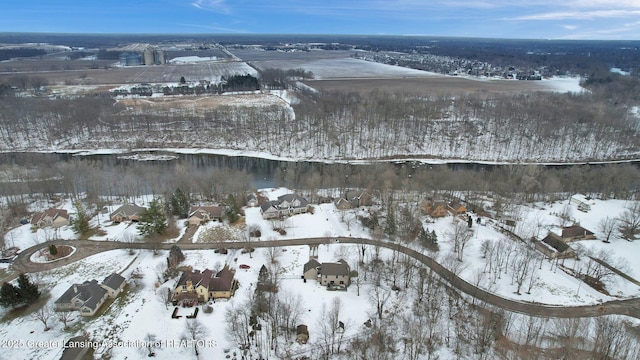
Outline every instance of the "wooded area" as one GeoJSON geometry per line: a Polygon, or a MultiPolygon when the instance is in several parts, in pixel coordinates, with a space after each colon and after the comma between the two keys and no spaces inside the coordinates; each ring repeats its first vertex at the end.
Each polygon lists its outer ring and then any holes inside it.
{"type": "Polygon", "coordinates": [[[186,109],[165,113],[146,112],[142,114],[125,110],[108,97],[90,96],[52,101],[48,99],[4,97],[0,105],[0,137],[3,151],[88,148],[209,147],[263,151],[276,155],[322,159],[375,159],[413,157],[496,161],[555,162],[617,160],[636,157],[640,148],[639,123],[631,105],[637,85],[620,80],[594,84],[592,93],[576,94],[540,93],[526,94],[457,94],[420,96],[385,92],[308,94],[290,106],[258,106],[252,107],[220,106],[196,112],[186,109]]]}

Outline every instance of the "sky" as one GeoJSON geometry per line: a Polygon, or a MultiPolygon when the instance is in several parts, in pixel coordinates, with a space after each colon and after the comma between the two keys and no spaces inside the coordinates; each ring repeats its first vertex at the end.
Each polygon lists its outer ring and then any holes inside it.
{"type": "Polygon", "coordinates": [[[82,0],[0,0],[0,32],[123,33],[186,33],[311,34],[425,35],[434,36],[545,39],[593,39],[640,40],[640,0],[410,0],[167,0],[134,0],[130,1],[82,0]]]}

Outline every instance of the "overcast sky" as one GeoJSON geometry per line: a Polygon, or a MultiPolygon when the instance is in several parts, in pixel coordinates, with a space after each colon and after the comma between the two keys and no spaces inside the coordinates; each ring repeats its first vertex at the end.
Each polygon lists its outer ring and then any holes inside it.
{"type": "Polygon", "coordinates": [[[0,32],[62,32],[85,33],[233,33],[421,35],[477,37],[552,39],[605,39],[640,40],[640,0],[382,0],[136,0],[1,0],[0,32]]]}

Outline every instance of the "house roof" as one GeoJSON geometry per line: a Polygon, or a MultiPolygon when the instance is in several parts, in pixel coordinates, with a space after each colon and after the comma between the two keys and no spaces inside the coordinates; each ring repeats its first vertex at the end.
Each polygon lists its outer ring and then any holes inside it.
{"type": "Polygon", "coordinates": [[[297,335],[303,334],[308,336],[309,334],[307,325],[301,324],[296,327],[296,331],[297,335]]]}
{"type": "Polygon", "coordinates": [[[184,271],[180,278],[178,282],[178,286],[186,285],[189,280],[194,287],[202,286],[208,289],[213,273],[211,270],[206,269],[201,272],[199,270],[191,271],[184,271]]]}
{"type": "Polygon", "coordinates": [[[273,207],[275,210],[278,203],[275,201],[267,201],[260,204],[260,205],[262,212],[266,212],[268,209],[273,207]]]}
{"type": "Polygon", "coordinates": [[[303,267],[303,273],[306,273],[308,270],[317,268],[318,267],[321,265],[316,259],[310,259],[303,267]]]}
{"type": "Polygon", "coordinates": [[[78,299],[83,302],[83,305],[93,310],[97,309],[105,295],[107,291],[98,284],[97,280],[90,281],[86,281],[81,284],[74,284],[54,303],[70,303],[74,299],[78,299]]]}
{"type": "Polygon", "coordinates": [[[594,234],[594,233],[580,226],[576,225],[574,226],[566,227],[562,229],[562,238],[568,238],[582,236],[589,236],[594,234]]]}
{"type": "Polygon", "coordinates": [[[146,210],[144,207],[141,207],[134,204],[124,204],[110,214],[110,217],[117,215],[128,217],[139,214],[146,210]]]}
{"type": "Polygon", "coordinates": [[[219,206],[194,206],[190,208],[189,217],[191,217],[195,215],[200,217],[202,213],[208,213],[211,218],[221,218],[222,216],[223,208],[219,206]]]}
{"type": "Polygon", "coordinates": [[[286,194],[278,197],[278,204],[280,204],[286,201],[286,202],[290,203],[296,200],[300,201],[300,207],[304,207],[308,205],[308,201],[304,198],[296,194],[286,194]]]}
{"type": "Polygon", "coordinates": [[[349,266],[345,261],[341,259],[336,263],[321,263],[319,272],[323,275],[346,275],[346,276],[350,275],[350,270],[349,266]]]}
{"type": "Polygon", "coordinates": [[[345,203],[349,205],[351,204],[349,200],[347,200],[344,198],[337,198],[335,201],[335,205],[338,206],[339,206],[343,203],[345,203]]]}
{"type": "Polygon", "coordinates": [[[457,208],[465,207],[459,201],[455,200],[448,203],[448,206],[454,209],[459,209],[457,208]]]}
{"type": "Polygon", "coordinates": [[[112,273],[103,280],[102,284],[114,290],[119,288],[125,281],[125,278],[120,275],[116,273],[112,273]]]}
{"type": "Polygon", "coordinates": [[[211,279],[211,282],[209,286],[209,291],[231,291],[235,274],[226,264],[221,271],[217,273],[215,277],[211,279]]]}
{"type": "Polygon", "coordinates": [[[541,240],[544,243],[548,245],[552,248],[561,253],[567,251],[570,247],[556,235],[550,232],[546,237],[541,240]]]}
{"type": "Polygon", "coordinates": [[[35,212],[30,222],[35,225],[39,222],[49,216],[53,221],[59,217],[69,220],[69,216],[67,210],[63,209],[50,208],[42,212],[35,212]]]}
{"type": "Polygon", "coordinates": [[[207,269],[201,272],[197,270],[195,271],[185,271],[180,278],[177,286],[186,285],[189,279],[194,287],[202,286],[206,288],[210,291],[230,291],[232,287],[235,273],[226,264],[223,269],[214,275],[212,271],[207,269]]]}
{"type": "Polygon", "coordinates": [[[356,190],[348,190],[345,194],[345,199],[350,201],[353,200],[358,200],[363,193],[362,191],[356,190]]]}
{"type": "Polygon", "coordinates": [[[75,360],[84,358],[82,356],[86,353],[90,346],[89,338],[84,335],[79,335],[71,338],[66,342],[62,353],[61,360],[75,360]]]}

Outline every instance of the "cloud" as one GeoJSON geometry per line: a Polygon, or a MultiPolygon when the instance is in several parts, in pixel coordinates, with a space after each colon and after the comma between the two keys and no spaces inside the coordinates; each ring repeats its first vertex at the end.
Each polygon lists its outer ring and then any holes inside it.
{"type": "Polygon", "coordinates": [[[640,33],[640,21],[614,25],[609,27],[595,28],[589,29],[579,32],[574,32],[563,37],[565,39],[598,39],[627,40],[632,38],[636,38],[638,33],[640,33]]]}
{"type": "Polygon", "coordinates": [[[216,12],[226,14],[230,13],[231,10],[229,6],[227,5],[226,0],[195,0],[191,5],[201,10],[216,12]]]}
{"type": "Polygon", "coordinates": [[[568,30],[575,30],[579,27],[575,25],[563,25],[562,27],[568,30]]]}
{"type": "Polygon", "coordinates": [[[640,8],[640,0],[574,0],[566,3],[567,6],[575,8],[640,8]]]}
{"type": "Polygon", "coordinates": [[[596,10],[592,11],[572,11],[554,12],[535,14],[504,19],[507,20],[590,20],[600,18],[619,18],[636,17],[640,16],[640,10],[596,10]]]}
{"type": "Polygon", "coordinates": [[[175,25],[177,25],[187,27],[197,28],[201,29],[212,30],[221,32],[236,33],[250,33],[249,31],[242,29],[238,29],[221,26],[215,25],[192,24],[188,23],[179,23],[175,25]]]}

